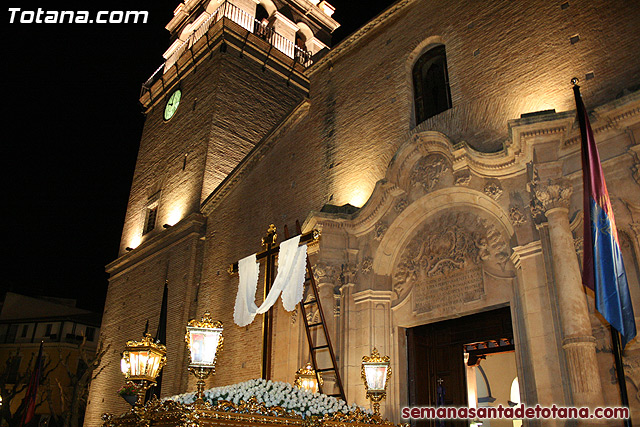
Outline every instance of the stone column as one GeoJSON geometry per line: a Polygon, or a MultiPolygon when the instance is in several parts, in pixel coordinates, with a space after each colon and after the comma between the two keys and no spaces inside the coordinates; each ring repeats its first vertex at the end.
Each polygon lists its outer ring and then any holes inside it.
{"type": "Polygon", "coordinates": [[[602,406],[604,402],[596,357],[596,342],[592,332],[586,298],[568,216],[569,210],[569,202],[572,191],[570,184],[564,181],[557,181],[552,183],[536,185],[535,196],[541,203],[548,221],[552,258],[553,270],[557,292],[563,339],[562,344],[565,354],[573,398],[573,405],[578,406],[602,406]]]}

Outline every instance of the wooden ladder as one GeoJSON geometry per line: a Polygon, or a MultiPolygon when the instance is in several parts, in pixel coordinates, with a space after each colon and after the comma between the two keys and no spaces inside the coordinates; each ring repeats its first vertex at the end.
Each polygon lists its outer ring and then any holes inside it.
{"type": "MultiPolygon", "coordinates": [[[[329,374],[333,373],[335,377],[335,384],[338,391],[339,392],[327,395],[339,398],[346,402],[346,397],[337,364],[335,355],[328,331],[320,298],[309,259],[307,258],[306,264],[305,285],[309,285],[310,292],[307,295],[300,303],[300,307],[310,351],[312,365],[316,373],[320,393],[323,393],[323,388],[320,380],[320,376],[325,373],[329,374]],[[317,306],[318,322],[310,323],[314,319],[308,319],[307,314],[314,305],[317,306]],[[318,353],[325,354],[328,352],[329,358],[324,357],[324,362],[319,367],[318,353]],[[316,332],[316,342],[314,343],[312,331],[316,332]]],[[[302,235],[300,223],[296,220],[297,233],[302,235]]],[[[285,239],[289,238],[288,228],[285,225],[284,229],[285,239]]]]}

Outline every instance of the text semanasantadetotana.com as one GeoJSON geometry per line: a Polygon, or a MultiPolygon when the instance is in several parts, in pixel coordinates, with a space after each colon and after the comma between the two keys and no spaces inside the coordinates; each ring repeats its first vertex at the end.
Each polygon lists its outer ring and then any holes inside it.
{"type": "Polygon", "coordinates": [[[94,13],[87,11],[64,11],[44,10],[40,8],[36,10],[22,10],[21,8],[11,7],[8,10],[10,14],[9,23],[36,24],[59,24],[70,23],[85,24],[89,23],[109,24],[132,23],[147,23],[149,11],[98,11],[94,13]]]}
{"type": "Polygon", "coordinates": [[[559,407],[555,405],[548,407],[537,405],[533,407],[522,406],[514,407],[505,407],[499,405],[495,407],[481,407],[477,408],[461,407],[403,407],[401,413],[403,419],[501,419],[545,419],[549,418],[562,419],[629,419],[629,409],[625,407],[597,407],[592,410],[587,407],[559,407]]]}

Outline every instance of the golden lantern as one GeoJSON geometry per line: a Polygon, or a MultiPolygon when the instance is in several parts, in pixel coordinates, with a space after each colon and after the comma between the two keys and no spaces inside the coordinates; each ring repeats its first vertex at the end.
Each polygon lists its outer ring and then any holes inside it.
{"type": "Polygon", "coordinates": [[[223,326],[221,322],[212,320],[209,312],[205,312],[201,321],[193,319],[188,322],[185,340],[190,356],[190,360],[188,370],[194,374],[198,379],[197,386],[197,398],[196,403],[203,404],[203,394],[205,383],[205,379],[210,375],[215,372],[215,366],[217,361],[217,357],[223,347],[223,326]]]}
{"type": "Polygon", "coordinates": [[[295,377],[294,386],[312,393],[316,393],[319,389],[319,385],[323,385],[323,380],[321,374],[316,372],[309,361],[305,366],[301,368],[296,372],[295,377]]]}
{"type": "Polygon", "coordinates": [[[136,405],[141,406],[144,404],[144,400],[147,389],[156,384],[156,379],[162,368],[166,362],[166,347],[158,343],[154,343],[150,335],[146,333],[141,341],[128,341],[122,354],[121,363],[121,370],[125,377],[127,383],[134,385],[138,391],[138,397],[136,405]]]}
{"type": "Polygon", "coordinates": [[[379,415],[380,402],[386,398],[386,389],[388,381],[391,376],[390,358],[387,356],[381,357],[375,347],[372,352],[371,356],[363,356],[362,362],[361,377],[365,384],[366,396],[373,404],[374,414],[379,415]]]}

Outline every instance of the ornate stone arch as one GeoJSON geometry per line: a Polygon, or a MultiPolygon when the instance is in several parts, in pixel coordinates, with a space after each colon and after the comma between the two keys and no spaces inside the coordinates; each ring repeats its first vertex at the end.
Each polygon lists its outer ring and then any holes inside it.
{"type": "Polygon", "coordinates": [[[423,323],[426,317],[456,315],[468,307],[472,312],[474,306],[500,305],[510,302],[515,272],[510,259],[511,252],[510,241],[515,232],[507,213],[495,200],[476,190],[456,187],[449,187],[429,193],[407,206],[392,222],[382,238],[373,257],[373,270],[377,275],[391,278],[390,286],[394,293],[392,304],[394,310],[399,317],[398,324],[423,323]],[[451,313],[439,312],[433,308],[438,304],[448,305],[454,309],[451,313]],[[434,297],[424,297],[433,291],[434,297]]]}

